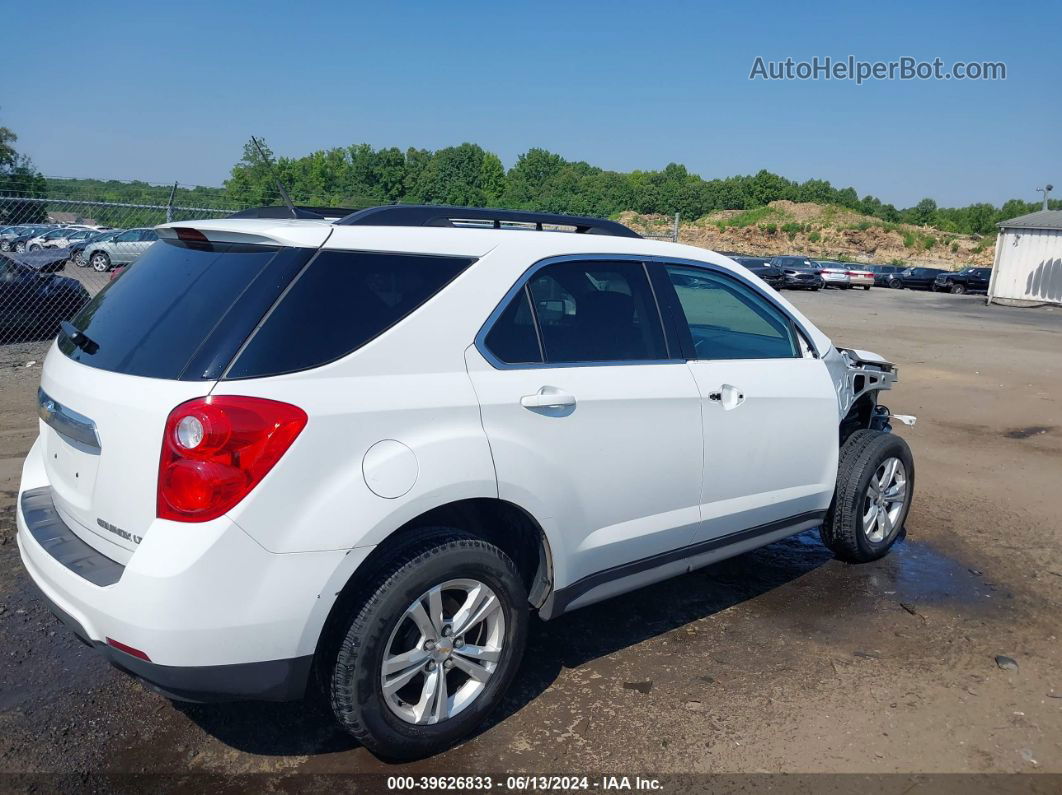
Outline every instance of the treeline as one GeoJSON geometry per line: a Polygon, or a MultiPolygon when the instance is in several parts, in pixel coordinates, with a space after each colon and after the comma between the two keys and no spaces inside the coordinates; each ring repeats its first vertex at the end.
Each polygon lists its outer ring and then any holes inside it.
{"type": "MultiPolygon", "coordinates": [[[[433,151],[421,149],[375,148],[365,144],[314,152],[301,158],[275,158],[275,169],[294,200],[309,204],[356,207],[391,202],[437,203],[467,206],[482,205],[610,217],[628,209],[643,214],[680,214],[691,221],[719,209],[747,210],[781,199],[839,205],[886,221],[932,226],[947,232],[970,234],[994,233],[996,222],[1040,209],[1039,204],[1012,198],[999,207],[984,203],[955,208],[940,208],[929,198],[902,210],[871,195],[860,197],[853,187],[838,188],[823,180],[794,181],[762,169],[755,175],[706,180],[673,163],[659,171],[618,172],[605,170],[580,161],[574,163],[544,149],[530,149],[507,172],[498,157],[477,145],[468,143],[433,151]]],[[[256,149],[249,143],[224,186],[231,202],[242,204],[274,203],[278,197],[272,177],[256,149]]],[[[1052,201],[1052,208],[1062,209],[1062,201],[1052,201]]]]}
{"type": "MultiPolygon", "coordinates": [[[[765,170],[752,175],[707,180],[674,163],[659,171],[611,172],[580,161],[573,162],[540,148],[521,154],[513,168],[506,170],[497,156],[473,143],[435,150],[386,148],[377,149],[365,144],[314,152],[299,158],[274,158],[276,171],[297,204],[356,208],[393,202],[489,206],[611,217],[628,209],[642,214],[679,214],[689,222],[717,210],[750,210],[780,199],[840,206],[886,221],[931,226],[950,233],[993,234],[996,222],[1037,210],[1040,204],[1013,198],[998,207],[987,203],[944,209],[928,198],[909,208],[898,208],[870,195],[860,197],[853,187],[838,188],[823,180],[794,181],[765,170]]],[[[0,217],[26,217],[34,207],[11,206],[4,196],[29,195],[60,199],[167,205],[172,187],[139,181],[43,178],[28,169],[15,173],[0,168],[0,217]]],[[[270,171],[250,142],[222,188],[179,186],[173,199],[177,206],[229,209],[281,202],[270,171]]],[[[148,211],[137,223],[158,223],[148,211]]],[[[86,209],[85,215],[106,216],[106,211],[86,209]]],[[[1051,208],[1062,209],[1062,201],[1052,200],[1051,208]]],[[[131,213],[125,212],[123,225],[129,225],[131,213]]]]}

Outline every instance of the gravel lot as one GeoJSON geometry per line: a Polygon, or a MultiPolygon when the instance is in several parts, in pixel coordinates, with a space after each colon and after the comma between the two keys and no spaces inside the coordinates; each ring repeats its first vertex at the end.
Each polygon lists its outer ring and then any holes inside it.
{"type": "Polygon", "coordinates": [[[875,350],[900,364],[900,384],[884,401],[896,412],[918,415],[916,427],[898,429],[914,447],[919,479],[906,539],[883,561],[854,567],[833,561],[810,533],[547,623],[533,622],[526,663],[501,714],[475,738],[439,757],[402,767],[384,765],[331,726],[328,716],[312,705],[184,705],[171,703],[110,668],[54,621],[29,588],[14,544],[13,513],[21,460],[37,432],[33,406],[43,346],[0,348],[0,769],[9,771],[210,773],[234,787],[260,788],[245,773],[546,773],[863,772],[1062,772],[1062,533],[1062,310],[985,308],[982,298],[877,290],[789,295],[837,343],[875,350]],[[997,654],[1017,660],[1016,672],[997,666],[997,654]]]}

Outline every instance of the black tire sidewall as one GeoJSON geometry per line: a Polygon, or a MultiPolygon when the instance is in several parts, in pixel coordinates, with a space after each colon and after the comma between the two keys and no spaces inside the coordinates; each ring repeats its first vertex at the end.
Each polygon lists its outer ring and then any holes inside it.
{"type": "Polygon", "coordinates": [[[381,757],[397,759],[417,758],[442,750],[475,730],[498,705],[520,665],[526,638],[528,617],[527,595],[511,561],[495,547],[469,537],[439,539],[439,545],[426,559],[422,554],[398,571],[373,594],[350,623],[332,674],[333,705],[337,710],[351,710],[364,733],[351,732],[381,757]],[[380,680],[380,671],[388,640],[406,608],[435,585],[455,578],[472,578],[487,584],[498,597],[505,612],[505,654],[483,692],[461,713],[439,724],[422,726],[406,723],[387,707],[380,680]]]}
{"type": "Polygon", "coordinates": [[[913,457],[909,447],[903,439],[888,432],[869,438],[867,449],[860,458],[863,462],[858,475],[846,490],[845,497],[848,501],[849,517],[856,522],[853,535],[861,553],[869,560],[880,557],[886,553],[903,531],[912,501],[915,477],[913,457]],[[907,497],[901,513],[891,534],[878,543],[868,538],[862,527],[863,504],[870,481],[883,461],[894,456],[903,463],[907,476],[907,497]]]}

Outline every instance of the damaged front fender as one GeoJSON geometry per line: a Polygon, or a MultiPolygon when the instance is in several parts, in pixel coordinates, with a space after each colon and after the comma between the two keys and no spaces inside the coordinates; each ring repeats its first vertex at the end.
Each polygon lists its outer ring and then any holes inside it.
{"type": "Polygon", "coordinates": [[[870,414],[877,403],[877,392],[890,389],[898,378],[898,369],[893,363],[874,353],[860,350],[832,347],[823,359],[829,373],[833,381],[838,401],[838,421],[845,421],[862,398],[868,397],[870,414]]]}

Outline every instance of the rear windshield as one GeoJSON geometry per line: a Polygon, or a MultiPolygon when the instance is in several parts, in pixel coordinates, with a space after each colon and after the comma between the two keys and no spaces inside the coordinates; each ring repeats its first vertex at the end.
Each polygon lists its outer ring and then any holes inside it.
{"type": "Polygon", "coordinates": [[[86,337],[77,345],[62,332],[59,337],[59,350],[76,361],[112,372],[165,379],[196,380],[261,377],[311,368],[330,362],[364,345],[419,307],[475,260],[469,258],[285,248],[222,243],[186,243],[162,239],[95,297],[71,323],[86,337]]]}
{"type": "Polygon", "coordinates": [[[83,332],[89,342],[76,346],[64,333],[59,336],[59,349],[67,356],[92,367],[125,374],[166,379],[202,380],[216,378],[295,272],[313,252],[294,249],[221,243],[202,244],[163,240],[154,244],[123,274],[109,283],[72,321],[73,326],[83,332]]]}

